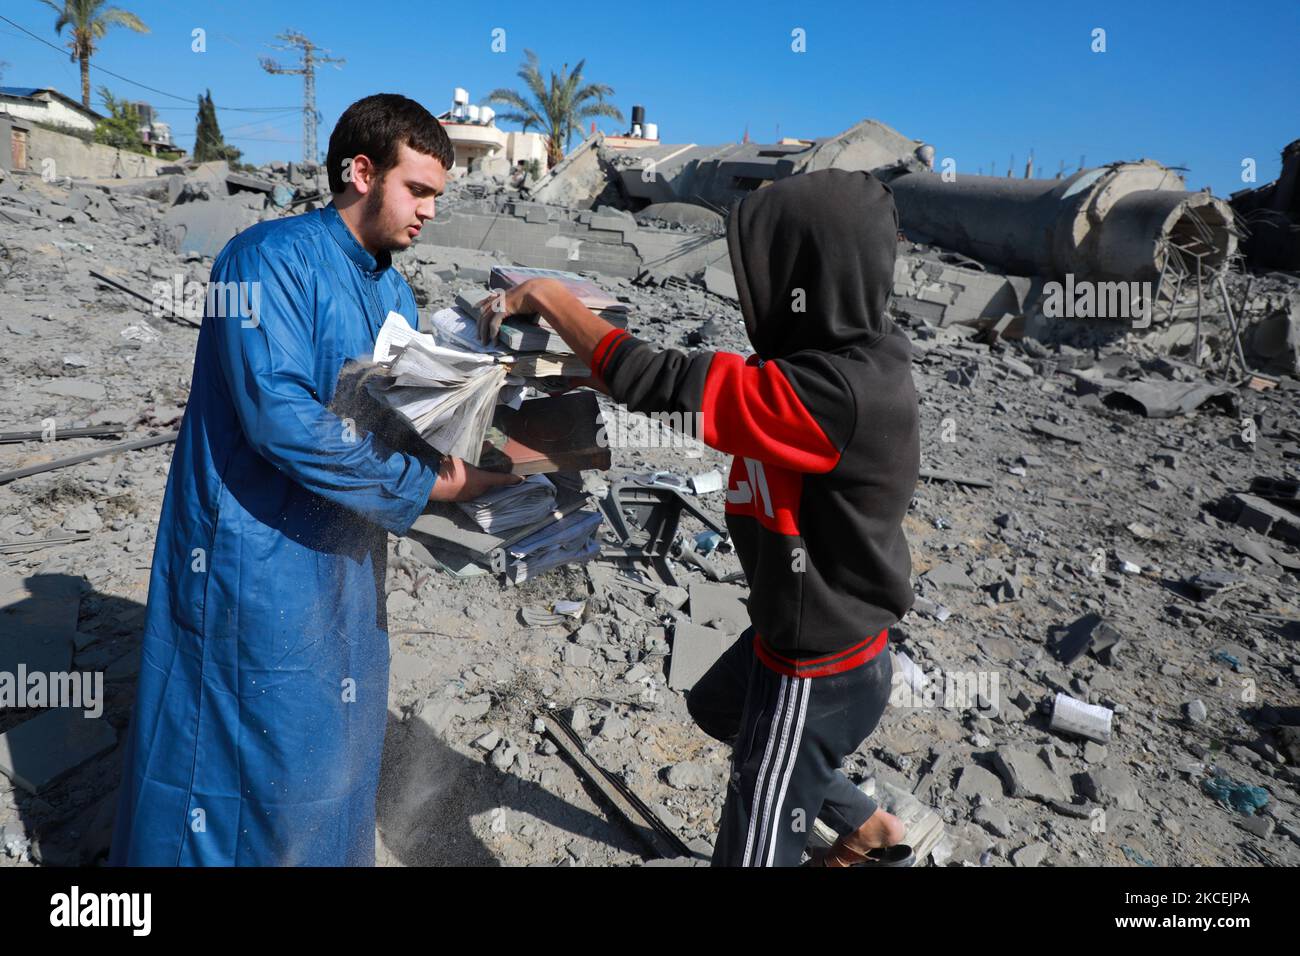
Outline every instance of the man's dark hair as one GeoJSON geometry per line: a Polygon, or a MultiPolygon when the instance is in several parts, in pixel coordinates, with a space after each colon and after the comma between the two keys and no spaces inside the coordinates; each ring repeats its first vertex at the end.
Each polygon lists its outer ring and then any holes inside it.
{"type": "Polygon", "coordinates": [[[361,154],[366,155],[373,163],[380,178],[396,165],[399,147],[403,143],[414,150],[437,158],[447,170],[454,164],[454,151],[448,136],[441,123],[419,103],[399,94],[375,94],[354,102],[344,112],[331,133],[326,161],[330,191],[335,194],[343,192],[347,184],[344,178],[344,161],[361,154]]]}

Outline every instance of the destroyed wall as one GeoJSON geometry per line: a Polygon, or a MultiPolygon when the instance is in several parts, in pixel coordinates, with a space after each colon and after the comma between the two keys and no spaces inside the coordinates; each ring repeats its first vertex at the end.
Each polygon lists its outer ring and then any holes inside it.
{"type": "Polygon", "coordinates": [[[43,162],[48,159],[53,161],[53,175],[58,177],[91,178],[121,177],[126,178],[153,176],[172,162],[95,143],[87,143],[79,139],[33,125],[29,128],[27,153],[28,169],[38,174],[44,169],[43,162]]]}
{"type": "Polygon", "coordinates": [[[599,199],[637,212],[652,203],[691,202],[723,211],[762,185],[802,172],[831,168],[870,171],[885,168],[925,168],[917,154],[924,144],[905,137],[884,124],[868,118],[836,136],[807,142],[772,144],[745,143],[714,146],[656,143],[629,149],[605,146],[603,137],[593,137],[556,167],[532,192],[535,199],[587,206],[599,199]],[[608,183],[617,186],[617,191],[606,190],[608,183]]]}
{"type": "Polygon", "coordinates": [[[441,213],[422,230],[419,242],[433,245],[493,251],[518,264],[533,267],[596,272],[612,276],[635,277],[646,268],[679,275],[694,274],[713,264],[724,264],[730,272],[724,240],[641,226],[628,214],[615,209],[571,210],[536,202],[514,201],[499,208],[488,201],[462,203],[441,213]]]}

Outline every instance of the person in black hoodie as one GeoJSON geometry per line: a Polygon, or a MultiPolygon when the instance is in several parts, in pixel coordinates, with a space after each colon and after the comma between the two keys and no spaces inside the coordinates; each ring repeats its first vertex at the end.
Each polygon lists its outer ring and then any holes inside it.
{"type": "Polygon", "coordinates": [[[657,348],[597,318],[555,281],[534,279],[484,302],[479,327],[489,341],[505,315],[540,312],[592,371],[591,383],[636,412],[699,415],[704,443],[734,455],[726,492],[725,519],[748,582],[751,625],[688,694],[688,710],[706,733],[733,744],[733,766],[713,864],[748,866],[799,866],[813,817],[820,817],[840,835],[823,861],[828,865],[882,862],[881,850],[901,843],[903,825],[850,783],[839,767],[875,728],[888,700],[892,673],[887,647],[888,631],[912,606],[911,562],[902,522],[919,475],[918,403],[910,372],[911,343],[886,315],[896,253],[898,219],[890,189],[868,173],[829,169],[782,179],[747,196],[730,213],[727,236],[730,258],[753,355],[657,348]]]}

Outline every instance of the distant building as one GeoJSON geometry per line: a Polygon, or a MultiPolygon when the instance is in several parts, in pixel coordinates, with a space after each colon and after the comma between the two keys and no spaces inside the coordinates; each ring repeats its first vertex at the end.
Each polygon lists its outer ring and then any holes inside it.
{"type": "Polygon", "coordinates": [[[467,91],[458,87],[453,93],[453,107],[437,117],[448,134],[454,148],[454,164],[448,175],[453,179],[471,172],[499,173],[506,174],[536,158],[544,172],[546,161],[546,137],[538,133],[504,131],[495,126],[495,111],[489,106],[469,105],[467,91]]]}
{"type": "Polygon", "coordinates": [[[640,105],[633,105],[631,127],[626,133],[619,135],[605,135],[604,145],[612,149],[626,150],[658,145],[659,141],[658,125],[654,123],[647,123],[645,119],[645,108],[640,105]]]}
{"type": "Polygon", "coordinates": [[[140,119],[139,131],[142,143],[150,148],[155,156],[160,148],[172,151],[176,148],[171,140],[171,134],[170,125],[158,118],[154,109],[149,103],[142,101],[136,101],[128,104],[136,109],[140,119]]]}
{"type": "Polygon", "coordinates": [[[105,119],[102,115],[84,107],[79,101],[71,99],[51,88],[6,87],[0,87],[0,112],[6,112],[16,119],[68,127],[79,130],[93,131],[98,121],[105,119]]]}

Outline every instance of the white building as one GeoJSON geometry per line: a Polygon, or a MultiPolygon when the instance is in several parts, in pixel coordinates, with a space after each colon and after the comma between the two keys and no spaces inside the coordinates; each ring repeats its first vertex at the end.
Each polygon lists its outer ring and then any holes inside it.
{"type": "Polygon", "coordinates": [[[171,138],[171,130],[170,125],[159,118],[151,104],[145,101],[135,101],[127,104],[134,107],[140,119],[138,130],[143,144],[151,149],[152,153],[156,156],[159,148],[170,149],[174,148],[171,138]]]}
{"type": "Polygon", "coordinates": [[[70,127],[74,129],[92,131],[103,116],[82,106],[80,102],[69,98],[51,88],[0,87],[0,112],[6,112],[18,119],[70,127]]]}
{"type": "Polygon", "coordinates": [[[454,92],[454,107],[437,117],[448,134],[454,148],[454,164],[448,175],[453,179],[474,171],[508,174],[510,170],[537,159],[544,174],[546,166],[546,137],[539,133],[506,131],[495,127],[495,112],[491,107],[468,104],[468,92],[458,87],[454,92]]]}

